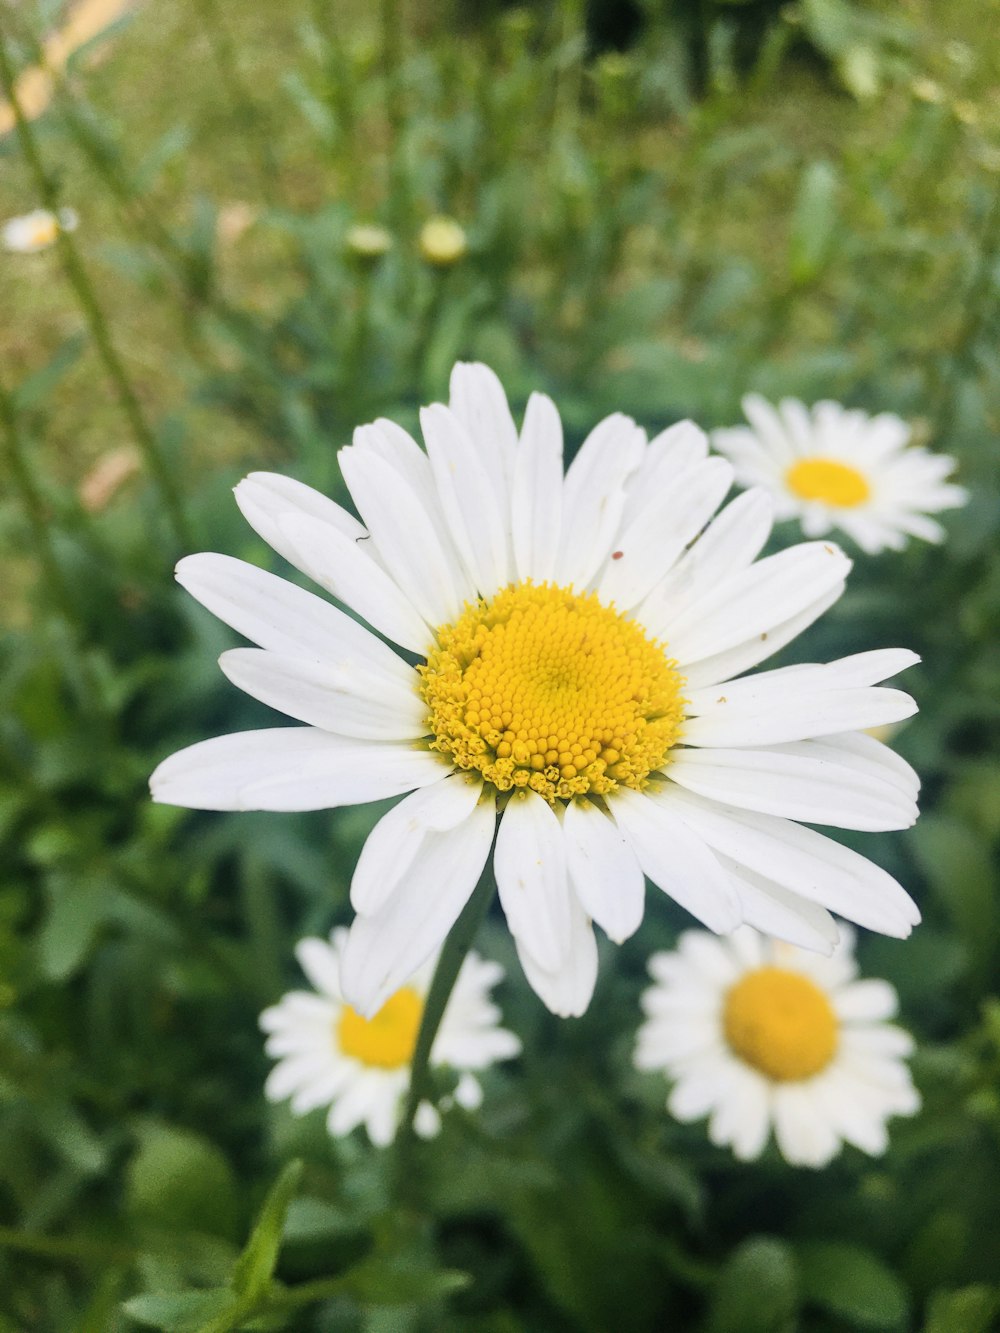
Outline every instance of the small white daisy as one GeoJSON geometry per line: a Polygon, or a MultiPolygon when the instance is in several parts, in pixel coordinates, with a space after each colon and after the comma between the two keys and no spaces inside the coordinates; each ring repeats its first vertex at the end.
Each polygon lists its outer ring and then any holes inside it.
{"type": "Polygon", "coordinates": [[[34,253],[49,248],[55,244],[60,231],[69,232],[75,230],[78,224],[78,215],[71,208],[63,208],[57,214],[45,209],[37,209],[30,213],[7,220],[0,231],[3,245],[7,251],[19,253],[34,253]]]}
{"type": "MultiPolygon", "coordinates": [[[[294,991],[261,1014],[260,1027],[268,1034],[264,1049],[278,1061],[268,1078],[264,1091],[271,1102],[290,1100],[292,1113],[300,1115],[328,1105],[327,1125],[330,1135],[341,1137],[363,1123],[372,1142],[383,1147],[394,1139],[409,1085],[411,1062],[433,969],[433,961],[419,969],[408,984],[389,997],[373,1017],[365,1019],[343,999],[340,977],[347,930],[334,930],[329,943],[317,938],[305,938],[295,947],[298,960],[316,992],[294,991]]],[[[430,1066],[450,1068],[460,1075],[453,1093],[439,1103],[443,1110],[455,1102],[469,1110],[481,1105],[482,1089],[473,1072],[518,1055],[522,1045],[515,1035],[499,1026],[501,1015],[488,993],[505,975],[500,965],[470,952],[465,959],[432,1046],[430,1066]]],[[[424,1137],[432,1137],[440,1128],[439,1110],[425,1099],[418,1108],[414,1128],[424,1137]]]]}
{"type": "Polygon", "coordinates": [[[750,425],[718,430],[712,434],[713,446],[732,461],[739,484],[764,487],[774,496],[776,520],[798,518],[806,536],[821,537],[837,527],[869,554],[904,547],[909,536],[941,543],[946,531],[927,515],[966,504],[969,492],[944,480],[957,466],[953,458],[910,445],[911,429],[901,418],[886,412],[875,416],[825,400],[809,408],[796,399],[783,399],[776,407],[754,393],[743,399],[743,408],[750,425]]]}
{"type": "Polygon", "coordinates": [[[885,1122],[890,1116],[916,1114],[921,1103],[904,1060],[914,1048],[910,1035],[887,1021],[896,1015],[897,999],[893,987],[883,980],[858,980],[851,928],[842,926],[841,940],[830,958],[767,938],[744,926],[724,941],[699,930],[682,933],[675,952],[654,954],[648,964],[655,983],[641,997],[647,1020],[639,1029],[635,1054],[637,1069],[664,1071],[674,1084],[666,1105],[676,1118],[687,1123],[710,1115],[709,1136],[714,1145],[731,1147],[737,1159],[753,1160],[762,1154],[772,1128],[781,1154],[790,1164],[814,1167],[827,1165],[846,1142],[871,1155],[881,1155],[889,1144],[885,1122]]]}
{"type": "Polygon", "coordinates": [[[901,720],[917,710],[910,695],[876,685],[918,660],[906,650],[887,650],[742,676],[797,636],[841,595],[851,563],[831,542],[803,543],[758,561],[773,522],[768,495],[749,490],[713,518],[732,482],[730,463],[708,456],[707,437],[688,421],[648,440],[632,419],[617,413],[595,426],[564,475],[562,424],[549,397],[533,394],[518,432],[498,378],[481,365],[458,365],[452,374],[451,402],[422,411],[425,449],[387,419],[359,429],[338,460],[361,521],[316,491],[285,477],[255,473],[236,487],[237,503],[261,537],[377,632],[300,587],[224,554],[199,554],[180,561],[177,580],[207,608],[260,647],[226,651],[219,665],[239,688],[306,725],[250,731],[199,742],[165,760],[150,778],[154,800],[208,810],[315,810],[407,795],[376,824],[360,855],[350,890],[356,913],[344,962],[344,991],[358,1011],[371,1015],[441,946],[492,855],[499,897],[529,982],[554,1013],[576,1016],[588,1006],[598,969],[593,920],[617,943],[636,931],[644,913],[645,875],[711,929],[726,933],[742,922],[828,953],[838,938],[830,910],[875,930],[905,937],[920,915],[901,885],[858,854],[795,821],[868,831],[904,828],[916,819],[917,776],[905,762],[861,730],[901,720]]]}

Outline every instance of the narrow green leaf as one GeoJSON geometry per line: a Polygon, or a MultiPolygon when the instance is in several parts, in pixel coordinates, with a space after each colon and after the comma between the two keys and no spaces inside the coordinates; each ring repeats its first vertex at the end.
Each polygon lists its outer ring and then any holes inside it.
{"type": "Polygon", "coordinates": [[[831,163],[821,160],[810,163],[803,172],[791,221],[789,241],[789,270],[795,285],[803,285],[813,280],[825,265],[831,252],[838,218],[837,203],[839,180],[835,169],[831,163]]]}
{"type": "Polygon", "coordinates": [[[151,1327],[166,1333],[197,1333],[208,1322],[238,1308],[230,1289],[214,1288],[203,1291],[190,1291],[166,1293],[153,1293],[132,1298],[124,1304],[123,1309],[133,1319],[147,1327],[151,1327]]]}
{"type": "Polygon", "coordinates": [[[296,1159],[286,1166],[266,1198],[255,1227],[234,1269],[233,1288],[247,1301],[257,1301],[267,1289],[276,1265],[288,1209],[301,1180],[303,1163],[296,1159]]]}

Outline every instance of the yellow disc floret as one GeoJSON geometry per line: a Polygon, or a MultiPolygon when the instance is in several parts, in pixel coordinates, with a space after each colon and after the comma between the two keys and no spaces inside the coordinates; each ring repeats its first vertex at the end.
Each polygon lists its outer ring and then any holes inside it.
{"type": "Polygon", "coordinates": [[[867,479],[858,469],[837,460],[819,457],[802,459],[791,465],[787,471],[785,479],[788,486],[799,498],[809,501],[816,501],[837,507],[852,508],[864,503],[872,492],[867,479]]]}
{"type": "Polygon", "coordinates": [[[453,624],[440,628],[426,665],[421,667],[421,693],[428,706],[432,748],[440,751],[461,769],[477,771],[500,792],[529,787],[549,801],[612,793],[621,785],[642,790],[650,773],[662,767],[678,737],[683,715],[682,678],[659,644],[648,638],[641,627],[591,595],[546,584],[525,583],[506,587],[490,600],[468,606],[453,624]]]}
{"type": "Polygon", "coordinates": [[[723,1010],[723,1031],[728,1045],[737,1056],[769,1078],[779,1081],[797,1081],[807,1079],[821,1072],[833,1058],[838,1044],[838,1022],[826,994],[812,981],[800,973],[772,966],[766,966],[748,973],[727,992],[723,1010]]]}
{"type": "Polygon", "coordinates": [[[413,1055],[424,1007],[423,1000],[412,987],[403,987],[391,997],[371,1019],[365,1019],[349,1006],[345,1004],[337,1025],[336,1038],[340,1051],[366,1065],[384,1069],[394,1069],[410,1064],[413,1055]]]}

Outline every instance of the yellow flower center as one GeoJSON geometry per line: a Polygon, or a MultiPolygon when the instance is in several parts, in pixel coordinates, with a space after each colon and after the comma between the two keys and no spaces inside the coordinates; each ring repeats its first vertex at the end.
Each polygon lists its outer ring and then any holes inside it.
{"type": "Polygon", "coordinates": [[[836,460],[818,457],[799,460],[788,469],[785,478],[789,488],[803,500],[818,501],[838,507],[851,508],[864,503],[870,496],[870,486],[865,476],[856,468],[836,460]]]}
{"type": "Polygon", "coordinates": [[[469,605],[454,623],[437,630],[437,645],[421,668],[421,693],[428,706],[432,745],[462,769],[476,770],[499,791],[529,787],[549,801],[614,792],[620,785],[642,790],[650,773],[663,766],[683,722],[682,678],[659,644],[647,638],[641,627],[590,595],[542,583],[506,586],[491,600],[469,605]]]}
{"type": "Polygon", "coordinates": [[[369,1066],[385,1069],[395,1069],[410,1063],[416,1042],[424,1007],[423,1000],[412,987],[406,986],[395,993],[371,1019],[365,1019],[349,1006],[344,1006],[337,1028],[337,1043],[341,1052],[369,1066]]]}
{"type": "Polygon", "coordinates": [[[767,1077],[779,1081],[796,1081],[810,1078],[825,1068],[834,1056],[838,1043],[837,1019],[826,995],[814,982],[796,972],[772,966],[766,966],[749,973],[731,987],[726,996],[723,1011],[723,1030],[726,1041],[733,1052],[767,1077]]]}
{"type": "Polygon", "coordinates": [[[51,245],[56,239],[58,232],[58,221],[52,217],[39,220],[33,223],[28,234],[28,242],[31,246],[41,248],[51,245]]]}

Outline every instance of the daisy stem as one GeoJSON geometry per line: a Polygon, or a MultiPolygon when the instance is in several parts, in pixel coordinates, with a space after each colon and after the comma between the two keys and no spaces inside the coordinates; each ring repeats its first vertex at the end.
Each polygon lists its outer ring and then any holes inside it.
{"type": "Polygon", "coordinates": [[[414,1122],[418,1107],[427,1089],[430,1055],[437,1032],[462,965],[493,897],[494,883],[490,870],[486,869],[445,941],[436,967],[425,1005],[412,1061],[409,1088],[396,1142],[396,1183],[399,1194],[406,1189],[412,1179],[412,1154],[414,1143],[414,1122]]]}
{"type": "MultiPolygon", "coordinates": [[[[91,331],[97,351],[117,392],[121,406],[141,452],[161,494],[178,541],[188,549],[193,544],[180,495],[156,438],[145,418],[141,406],[112,340],[108,325],[75,243],[66,230],[59,228],[57,239],[64,270],[91,331]]],[[[14,113],[18,137],[26,164],[45,207],[58,216],[60,204],[59,193],[54,177],[45,169],[33,130],[19,99],[14,71],[4,34],[0,31],[0,84],[14,113]]]]}

